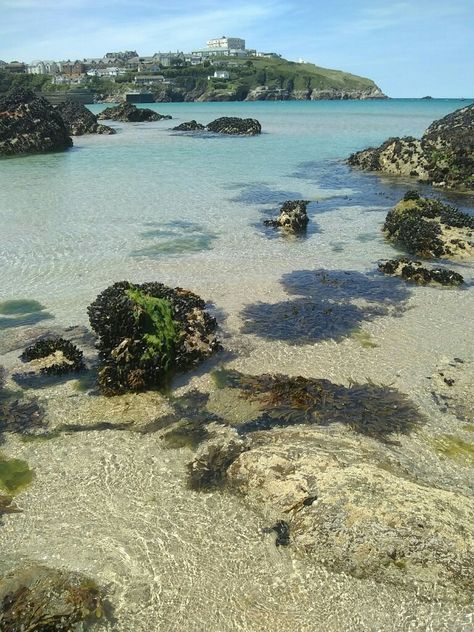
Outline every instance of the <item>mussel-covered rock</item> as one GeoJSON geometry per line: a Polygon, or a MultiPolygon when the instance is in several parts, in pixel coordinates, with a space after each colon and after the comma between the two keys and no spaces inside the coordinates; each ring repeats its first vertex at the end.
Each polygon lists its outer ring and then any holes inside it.
{"type": "Polygon", "coordinates": [[[130,391],[139,391],[156,388],[164,385],[173,373],[191,368],[210,356],[221,347],[216,336],[217,321],[205,311],[205,303],[198,295],[181,288],[172,288],[159,283],[147,283],[138,285],[123,281],[114,284],[101,293],[88,309],[91,326],[99,338],[98,344],[100,361],[99,376],[99,385],[104,395],[112,395],[130,391]]]}
{"type": "Polygon", "coordinates": [[[201,131],[205,129],[205,126],[199,123],[194,120],[190,120],[192,121],[185,122],[173,128],[173,131],[181,131],[185,132],[194,131],[201,131]]]}
{"type": "Polygon", "coordinates": [[[18,88],[0,100],[0,156],[57,151],[64,150],[72,146],[72,140],[60,114],[43,98],[36,95],[31,91],[18,88]]]}
{"type": "Polygon", "coordinates": [[[430,283],[435,283],[448,286],[458,286],[464,283],[462,275],[451,270],[443,268],[438,268],[428,269],[419,261],[401,258],[380,262],[377,268],[386,275],[399,276],[408,281],[416,283],[420,285],[426,285],[430,283]]]}
{"type": "Polygon", "coordinates": [[[411,137],[399,138],[390,138],[379,147],[371,147],[355,153],[349,157],[348,163],[352,166],[365,170],[405,176],[414,176],[423,181],[431,182],[435,186],[463,190],[474,190],[474,105],[468,105],[432,123],[420,140],[411,137]]]}
{"type": "Polygon", "coordinates": [[[0,629],[6,632],[72,632],[80,624],[92,625],[104,617],[104,601],[100,590],[94,582],[79,574],[52,569],[42,566],[37,565],[11,572],[0,580],[0,629]]]}
{"type": "Polygon", "coordinates": [[[172,117],[168,115],[163,115],[148,108],[137,108],[134,104],[125,103],[114,107],[109,107],[100,113],[97,118],[100,120],[111,120],[123,122],[152,122],[167,119],[171,119],[172,117]]]}
{"type": "Polygon", "coordinates": [[[86,134],[115,134],[116,132],[113,128],[97,123],[97,117],[91,111],[82,104],[70,101],[66,101],[56,106],[56,111],[59,112],[69,132],[73,136],[78,136],[86,134]]]}
{"type": "Polygon", "coordinates": [[[79,372],[85,368],[82,351],[70,341],[60,337],[56,337],[49,339],[42,339],[26,349],[20,356],[23,362],[30,362],[35,360],[46,359],[51,360],[40,368],[40,372],[49,375],[61,375],[73,372],[79,372]]]}
{"type": "Polygon", "coordinates": [[[309,219],[306,210],[309,201],[305,200],[296,200],[294,201],[285,201],[282,206],[278,218],[275,220],[264,220],[264,224],[272,227],[285,229],[287,231],[297,233],[305,232],[309,219]]]}
{"type": "Polygon", "coordinates": [[[261,133],[261,125],[258,120],[251,118],[246,118],[246,119],[235,117],[222,117],[213,121],[207,125],[206,129],[211,132],[233,135],[257,135],[261,133]]]}
{"type": "Polygon", "coordinates": [[[474,256],[474,217],[460,211],[454,207],[446,204],[437,199],[422,197],[410,190],[405,196],[387,215],[383,229],[388,239],[404,248],[410,253],[425,258],[437,257],[466,259],[474,256]]]}

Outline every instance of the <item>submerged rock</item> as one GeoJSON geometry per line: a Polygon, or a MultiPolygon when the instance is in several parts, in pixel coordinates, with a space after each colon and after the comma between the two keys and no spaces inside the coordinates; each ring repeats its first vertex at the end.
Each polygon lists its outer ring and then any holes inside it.
{"type": "Polygon", "coordinates": [[[58,151],[67,149],[72,146],[72,140],[60,114],[43,98],[36,95],[30,91],[19,88],[0,100],[0,156],[58,151]]]}
{"type": "Polygon", "coordinates": [[[6,632],[71,632],[79,624],[92,625],[104,617],[104,601],[100,590],[94,582],[79,574],[58,570],[37,565],[11,572],[0,580],[0,629],[6,632]]]}
{"type": "Polygon", "coordinates": [[[236,117],[222,117],[213,121],[207,125],[206,129],[211,132],[232,135],[257,135],[261,133],[261,124],[256,119],[250,118],[245,119],[236,117]]]}
{"type": "Polygon", "coordinates": [[[440,268],[429,269],[423,266],[421,262],[404,258],[399,258],[379,263],[378,269],[385,274],[393,276],[399,276],[404,279],[422,285],[426,285],[430,283],[434,283],[449,286],[458,286],[464,283],[462,275],[451,270],[440,268]]]}
{"type": "Polygon", "coordinates": [[[282,206],[278,218],[275,220],[264,220],[265,225],[277,228],[281,228],[289,232],[300,233],[305,231],[309,220],[306,210],[309,201],[305,200],[296,200],[292,201],[285,201],[282,206]]]}
{"type": "Polygon", "coordinates": [[[22,393],[5,388],[5,383],[7,374],[4,368],[0,366],[0,442],[2,433],[7,432],[28,435],[33,435],[44,434],[45,430],[44,419],[45,415],[44,410],[39,404],[36,398],[28,399],[22,399],[22,393]]]}
{"type": "Polygon", "coordinates": [[[72,101],[67,101],[56,106],[56,111],[59,112],[69,132],[73,136],[78,136],[86,134],[115,134],[116,132],[113,128],[99,124],[95,115],[87,108],[83,105],[72,101]]]}
{"type": "Polygon", "coordinates": [[[414,176],[423,181],[431,182],[435,186],[451,189],[474,190],[474,104],[460,109],[432,123],[420,140],[411,137],[401,138],[391,138],[378,147],[372,147],[352,154],[347,161],[350,165],[364,170],[381,172],[389,174],[414,176]]]}
{"type": "Polygon", "coordinates": [[[210,356],[220,348],[216,335],[217,321],[205,311],[205,302],[193,292],[179,288],[172,288],[159,283],[133,284],[125,281],[116,283],[103,291],[88,308],[91,326],[99,338],[98,345],[100,362],[98,384],[105,395],[113,395],[129,391],[141,391],[165,385],[173,373],[189,369],[210,356]]]}
{"type": "Polygon", "coordinates": [[[426,258],[436,257],[465,259],[470,258],[474,255],[474,217],[461,212],[455,208],[436,199],[421,197],[418,193],[410,191],[405,196],[387,215],[383,228],[385,234],[390,241],[400,245],[410,253],[426,258]]]}
{"type": "Polygon", "coordinates": [[[160,114],[148,108],[137,108],[134,104],[125,103],[114,107],[109,107],[100,113],[97,118],[100,120],[111,120],[123,122],[153,122],[172,118],[171,116],[160,114]]]}
{"type": "Polygon", "coordinates": [[[60,337],[46,339],[42,339],[26,349],[20,357],[23,362],[31,362],[36,360],[45,359],[50,361],[43,363],[40,369],[40,373],[51,375],[61,375],[73,372],[79,372],[85,369],[83,353],[70,341],[60,337]]]}
{"type": "Polygon", "coordinates": [[[173,128],[173,131],[182,131],[186,132],[193,131],[201,131],[205,130],[205,126],[201,124],[196,122],[195,120],[190,120],[192,121],[185,122],[173,128]]]}
{"type": "Polygon", "coordinates": [[[296,429],[274,430],[266,442],[261,435],[256,443],[236,458],[226,473],[229,485],[243,494],[270,519],[283,515],[288,516],[294,546],[331,570],[391,583],[408,585],[427,595],[442,587],[445,598],[471,600],[474,582],[471,570],[474,562],[474,501],[460,493],[430,487],[410,480],[384,462],[370,462],[372,458],[369,448],[348,439],[313,430],[302,432],[296,429]],[[309,489],[317,488],[317,499],[310,504],[303,504],[309,489]]]}

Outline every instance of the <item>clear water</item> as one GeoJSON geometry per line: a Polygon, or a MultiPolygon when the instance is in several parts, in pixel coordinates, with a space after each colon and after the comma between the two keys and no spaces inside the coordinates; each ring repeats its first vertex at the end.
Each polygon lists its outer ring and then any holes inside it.
{"type": "MultiPolygon", "coordinates": [[[[454,100],[395,100],[383,102],[333,102],[160,104],[149,106],[174,120],[145,124],[115,124],[116,136],[75,138],[73,149],[64,153],[8,159],[0,162],[0,301],[27,299],[41,302],[46,325],[87,324],[86,306],[111,282],[156,280],[193,289],[211,303],[222,324],[226,347],[232,351],[234,367],[249,373],[273,371],[327,378],[346,383],[349,378],[390,383],[406,393],[429,415],[434,429],[445,429],[447,421],[434,406],[427,380],[442,357],[472,357],[473,326],[465,317],[474,309],[473,265],[450,265],[465,276],[468,289],[455,291],[406,286],[373,276],[378,259],[393,257],[394,250],[381,239],[380,228],[389,207],[417,183],[351,172],[342,161],[352,152],[395,135],[419,135],[434,120],[468,103],[454,100]],[[297,309],[307,300],[331,298],[310,271],[323,269],[334,275],[352,271],[348,295],[360,309],[342,315],[336,331],[311,331],[311,320],[302,320],[302,331],[289,330],[280,324],[289,299],[297,309]],[[250,116],[262,121],[263,135],[251,138],[175,134],[169,128],[192,118],[204,123],[223,115],[250,116]],[[288,198],[311,199],[309,232],[305,239],[284,239],[263,228],[262,220],[288,198]],[[377,346],[364,347],[352,333],[361,328],[377,346]]],[[[17,498],[24,513],[5,517],[0,536],[5,566],[27,559],[84,571],[108,586],[116,618],[110,629],[120,631],[188,630],[244,631],[270,630],[469,630],[472,622],[466,609],[419,601],[415,594],[331,574],[286,551],[281,551],[261,535],[262,519],[239,499],[220,494],[200,495],[185,488],[185,465],[193,455],[186,449],[166,450],[154,435],[138,436],[111,431],[66,435],[45,443],[23,444],[10,437],[5,447],[9,457],[24,458],[36,472],[34,484],[17,498]]],[[[64,385],[39,393],[52,422],[151,418],[160,399],[133,398],[124,404],[109,401],[93,402],[64,385]]],[[[451,488],[467,491],[472,485],[470,474],[452,467],[437,473],[427,453],[425,470],[451,488]]],[[[210,377],[204,371],[179,379],[176,386],[211,389],[210,377]]],[[[0,317],[0,338],[7,342],[21,330],[0,317]]],[[[442,195],[471,213],[473,198],[442,195]]],[[[419,462],[423,447],[414,440],[406,452],[419,462]]],[[[11,369],[18,365],[18,353],[7,354],[0,360],[11,369]]]]}

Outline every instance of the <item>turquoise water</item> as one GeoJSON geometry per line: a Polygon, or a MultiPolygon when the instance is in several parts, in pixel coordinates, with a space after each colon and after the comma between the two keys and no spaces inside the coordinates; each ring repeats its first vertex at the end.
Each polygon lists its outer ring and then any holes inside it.
{"type": "MultiPolygon", "coordinates": [[[[324,378],[345,384],[354,381],[390,384],[404,393],[429,417],[426,433],[452,432],[457,420],[439,411],[432,398],[429,378],[443,358],[472,359],[472,324],[465,316],[474,312],[473,265],[464,263],[450,265],[468,281],[465,290],[413,287],[375,274],[378,259],[393,257],[396,251],[382,240],[380,229],[387,212],[409,187],[433,193],[415,182],[352,172],[343,161],[352,152],[396,135],[420,136],[431,122],[469,102],[454,100],[393,100],[377,102],[291,102],[158,104],[149,106],[174,120],[143,124],[114,123],[117,135],[74,138],[74,149],[63,153],[8,159],[0,162],[0,301],[31,301],[6,305],[0,313],[0,341],[7,348],[34,324],[44,327],[87,324],[87,306],[109,283],[126,278],[136,282],[154,280],[190,288],[208,300],[220,323],[226,361],[244,373],[278,372],[324,378]],[[225,114],[259,118],[264,134],[250,138],[176,134],[170,128],[190,118],[205,123],[225,114]],[[263,226],[263,219],[277,213],[280,202],[294,198],[310,200],[308,235],[300,239],[284,238],[263,226]],[[318,326],[328,300],[334,310],[330,328],[318,326]]],[[[115,431],[62,434],[52,441],[23,443],[10,436],[3,448],[8,457],[25,459],[35,471],[34,483],[16,499],[23,513],[2,518],[0,549],[7,551],[0,568],[28,560],[82,571],[107,587],[116,613],[110,632],[190,631],[247,632],[330,632],[423,630],[464,632],[472,629],[472,608],[419,599],[415,592],[331,573],[288,550],[278,550],[260,531],[268,525],[255,510],[230,494],[199,495],[186,488],[186,465],[193,456],[187,449],[167,450],[155,435],[128,434],[115,431]]],[[[37,391],[50,424],[150,421],[163,404],[157,393],[109,399],[81,394],[68,383],[37,391]]],[[[472,494],[472,470],[448,462],[440,467],[422,435],[405,439],[399,456],[431,485],[472,494]]],[[[174,388],[213,390],[208,367],[177,379],[174,388]]],[[[441,194],[442,198],[473,212],[473,197],[441,194]]],[[[0,362],[13,372],[20,367],[19,350],[0,356],[0,362]]],[[[94,113],[106,106],[93,105],[94,113]]]]}

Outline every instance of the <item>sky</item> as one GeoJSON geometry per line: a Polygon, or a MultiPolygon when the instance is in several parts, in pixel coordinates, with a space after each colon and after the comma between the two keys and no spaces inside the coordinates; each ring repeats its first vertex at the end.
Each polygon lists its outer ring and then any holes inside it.
{"type": "Polygon", "coordinates": [[[474,97],[474,0],[244,0],[240,2],[215,0],[0,0],[0,59],[6,61],[18,60],[28,62],[38,59],[81,59],[85,57],[101,57],[107,52],[136,49],[140,55],[150,55],[158,51],[181,50],[186,52],[203,47],[208,39],[224,35],[244,38],[248,48],[279,53],[285,58],[296,61],[300,59],[325,67],[339,69],[372,79],[391,97],[474,97]]]}

